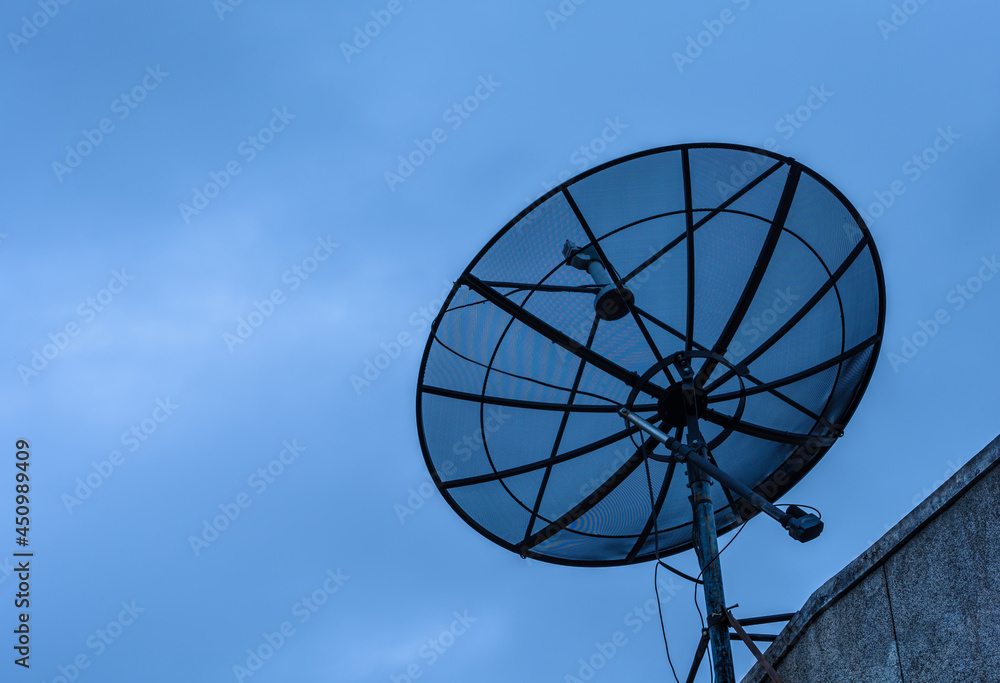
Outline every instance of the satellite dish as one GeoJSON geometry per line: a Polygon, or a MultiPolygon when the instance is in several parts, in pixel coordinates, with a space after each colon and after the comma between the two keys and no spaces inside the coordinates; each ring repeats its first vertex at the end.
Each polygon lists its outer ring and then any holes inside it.
{"type": "Polygon", "coordinates": [[[798,509],[782,511],[771,505],[797,483],[841,436],[873,372],[884,328],[884,281],[874,242],[860,215],[831,183],[795,160],[753,147],[719,144],[688,144],[650,150],[611,161],[555,187],[505,226],[461,274],[433,324],[420,368],[417,402],[419,436],[426,463],[442,496],[468,524],[497,544],[527,557],[572,566],[610,566],[640,562],[694,548],[711,563],[715,538],[763,509],[803,542],[817,535],[823,523],[798,509]],[[689,496],[703,484],[704,520],[689,496]]]}

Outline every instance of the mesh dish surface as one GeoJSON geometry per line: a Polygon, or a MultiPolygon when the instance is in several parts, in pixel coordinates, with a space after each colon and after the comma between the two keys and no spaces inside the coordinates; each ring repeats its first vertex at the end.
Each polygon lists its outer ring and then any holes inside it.
{"type": "MultiPolygon", "coordinates": [[[[871,236],[857,211],[832,184],[794,160],[756,148],[718,144],[693,144],[651,150],[606,163],[551,190],[503,228],[460,276],[432,326],[420,370],[417,395],[418,432],[426,463],[441,494],[464,520],[489,539],[521,555],[560,564],[602,566],[639,562],[691,549],[691,512],[684,466],[647,457],[667,452],[616,414],[648,369],[684,350],[718,355],[726,362],[694,357],[707,400],[698,422],[717,465],[773,502],[800,480],[841,434],[871,377],[884,329],[885,297],[881,265],[871,236]],[[588,272],[568,265],[562,251],[565,241],[594,249],[612,281],[635,295],[627,315],[617,320],[602,319],[594,310],[598,287],[588,272]]],[[[720,535],[756,512],[715,482],[711,492],[720,535]]],[[[670,367],[639,388],[631,407],[646,420],[658,422],[657,396],[678,377],[670,367]]],[[[683,427],[670,432],[686,441],[683,427]]]]}

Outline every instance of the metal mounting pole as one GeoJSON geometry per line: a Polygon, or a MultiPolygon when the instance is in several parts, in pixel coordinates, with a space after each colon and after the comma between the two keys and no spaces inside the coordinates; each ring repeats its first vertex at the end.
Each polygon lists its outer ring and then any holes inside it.
{"type": "Polygon", "coordinates": [[[714,510],[710,494],[710,478],[699,468],[689,463],[687,467],[693,513],[693,540],[702,571],[703,588],[707,612],[707,625],[711,644],[712,662],[717,683],[735,683],[734,671],[721,569],[718,559],[718,544],[714,510]]]}
{"type": "MultiPolygon", "coordinates": [[[[736,683],[729,634],[729,629],[719,554],[715,511],[711,497],[711,479],[707,472],[690,460],[686,468],[691,492],[690,499],[693,514],[692,539],[700,563],[707,615],[706,620],[710,643],[712,664],[717,683],[736,683]]],[[[693,373],[689,358],[680,358],[677,364],[682,380],[689,448],[693,451],[707,456],[708,452],[700,431],[693,373]]]]}
{"type": "MultiPolygon", "coordinates": [[[[661,461],[685,463],[687,469],[692,509],[692,543],[698,555],[707,612],[707,635],[710,643],[713,669],[717,683],[735,683],[735,677],[729,631],[731,616],[726,606],[718,547],[718,533],[710,489],[713,476],[722,485],[780,523],[794,539],[805,542],[819,536],[824,525],[816,515],[808,514],[796,506],[790,506],[785,512],[715,465],[699,427],[699,395],[689,357],[684,354],[675,354],[674,361],[681,375],[681,397],[688,441],[687,445],[662,431],[624,406],[619,408],[619,414],[647,434],[664,444],[671,452],[671,456],[660,456],[650,451],[645,456],[661,461]]],[[[682,426],[673,421],[681,411],[672,403],[665,410],[660,406],[659,419],[675,426],[682,426]]],[[[705,645],[704,633],[689,680],[693,677],[705,645]]]]}

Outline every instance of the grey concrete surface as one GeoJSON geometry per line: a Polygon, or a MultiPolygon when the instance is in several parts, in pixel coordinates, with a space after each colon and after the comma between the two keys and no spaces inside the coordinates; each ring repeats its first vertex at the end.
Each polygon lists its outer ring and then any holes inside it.
{"type": "Polygon", "coordinates": [[[821,681],[831,683],[866,681],[872,683],[902,683],[884,572],[875,571],[862,580],[858,585],[835,602],[814,621],[781,663],[779,672],[786,681],[821,681]],[[843,637],[845,624],[851,624],[851,637],[847,639],[843,637]],[[822,679],[816,676],[816,662],[822,662],[822,679]]]}
{"type": "MultiPolygon", "coordinates": [[[[907,683],[1000,682],[1000,466],[1000,440],[999,436],[857,559],[817,590],[764,654],[787,683],[892,682],[907,683]]],[[[770,678],[756,665],[744,678],[742,683],[768,683],[770,678]]]]}
{"type": "Polygon", "coordinates": [[[1000,526],[997,515],[1000,510],[1000,467],[996,467],[938,517],[888,559],[885,565],[896,624],[904,677],[907,681],[940,680],[968,681],[979,680],[1000,680],[1000,526]],[[981,677],[983,672],[993,672],[993,678],[981,677]]]}

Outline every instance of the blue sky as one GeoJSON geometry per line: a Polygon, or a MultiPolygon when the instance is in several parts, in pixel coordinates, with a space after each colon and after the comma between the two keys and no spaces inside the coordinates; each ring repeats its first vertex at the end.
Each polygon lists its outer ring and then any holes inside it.
{"type": "MultiPolygon", "coordinates": [[[[419,359],[440,295],[503,224],[552,185],[601,162],[660,145],[712,141],[775,147],[825,176],[866,215],[886,272],[886,336],[871,385],[845,435],[787,500],[821,508],[827,531],[801,546],[764,518],[752,521],[722,558],[728,599],[744,615],[792,611],[998,433],[996,391],[999,284],[996,278],[998,60],[993,47],[998,10],[971,2],[710,3],[674,8],[651,2],[509,2],[500,6],[412,0],[337,3],[186,0],[158,5],[15,0],[1,11],[4,107],[0,246],[0,300],[10,314],[3,329],[1,505],[14,509],[15,440],[31,444],[31,670],[12,664],[15,579],[0,569],[5,645],[2,679],[50,683],[76,673],[78,681],[391,681],[564,681],[607,642],[619,643],[593,680],[662,681],[667,672],[658,623],[641,619],[653,591],[651,565],[584,570],[523,561],[470,530],[433,491],[417,442],[414,403],[419,359]]],[[[675,664],[686,670],[699,633],[690,589],[668,588],[663,608],[675,664]]],[[[736,646],[738,669],[751,660],[736,646]]],[[[16,550],[12,519],[6,549],[16,550]]],[[[691,554],[674,559],[690,571],[691,554]]]]}

